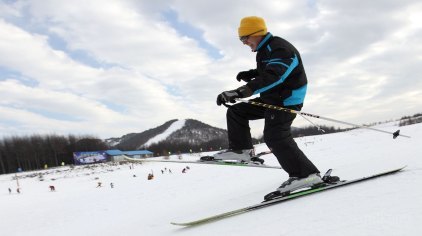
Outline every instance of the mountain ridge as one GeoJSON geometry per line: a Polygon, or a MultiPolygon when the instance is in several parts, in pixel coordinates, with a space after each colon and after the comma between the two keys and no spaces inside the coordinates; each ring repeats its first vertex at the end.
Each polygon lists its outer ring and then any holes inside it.
{"type": "Polygon", "coordinates": [[[172,119],[157,127],[138,133],[130,133],[118,138],[109,138],[104,141],[110,146],[122,150],[152,149],[157,151],[170,148],[170,146],[177,146],[186,151],[194,148],[205,146],[224,146],[227,141],[227,131],[223,129],[211,126],[200,121],[192,119],[186,119],[184,125],[179,129],[175,130],[167,135],[163,140],[147,145],[148,141],[164,133],[176,122],[181,120],[176,119],[172,119]]]}

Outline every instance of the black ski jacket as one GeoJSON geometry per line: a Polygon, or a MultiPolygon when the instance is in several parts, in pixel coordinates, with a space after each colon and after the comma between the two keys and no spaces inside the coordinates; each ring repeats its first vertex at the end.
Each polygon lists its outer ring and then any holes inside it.
{"type": "Polygon", "coordinates": [[[260,94],[261,101],[269,104],[286,107],[298,110],[302,107],[306,93],[307,87],[307,79],[300,55],[298,51],[294,46],[284,39],[274,36],[270,33],[267,34],[256,48],[257,53],[256,58],[257,64],[257,68],[254,70],[256,75],[254,79],[247,83],[247,85],[253,92],[253,94],[260,94]]]}

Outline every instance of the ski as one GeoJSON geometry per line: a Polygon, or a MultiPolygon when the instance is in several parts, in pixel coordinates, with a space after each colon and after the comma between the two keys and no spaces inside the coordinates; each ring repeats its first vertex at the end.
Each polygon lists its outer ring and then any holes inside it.
{"type": "MultiPolygon", "coordinates": [[[[281,169],[281,167],[279,166],[271,166],[263,164],[252,162],[246,162],[224,161],[195,161],[177,160],[173,160],[151,159],[137,159],[126,156],[124,156],[125,159],[129,161],[140,162],[158,162],[177,163],[198,164],[202,164],[221,165],[228,166],[249,167],[268,168],[277,169],[281,169]]],[[[253,156],[254,157],[258,157],[272,153],[270,152],[262,152],[253,156]]]]}
{"type": "Polygon", "coordinates": [[[186,226],[186,227],[199,225],[219,220],[233,216],[242,214],[251,211],[274,205],[280,203],[290,200],[305,196],[316,193],[352,184],[391,174],[396,173],[400,171],[406,166],[390,170],[372,175],[351,180],[345,181],[340,181],[336,183],[326,184],[322,186],[314,188],[307,189],[300,191],[294,192],[286,196],[280,197],[272,200],[264,201],[260,203],[242,208],[226,212],[208,217],[193,221],[180,223],[176,222],[171,222],[171,224],[179,226],[186,226]]]}

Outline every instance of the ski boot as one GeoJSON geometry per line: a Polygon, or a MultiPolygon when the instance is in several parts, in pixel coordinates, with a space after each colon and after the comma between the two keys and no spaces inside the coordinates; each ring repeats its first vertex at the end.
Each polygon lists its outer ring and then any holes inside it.
{"type": "Polygon", "coordinates": [[[268,201],[273,199],[287,196],[293,191],[298,190],[304,188],[317,188],[321,186],[328,185],[332,185],[340,182],[340,178],[337,176],[331,176],[332,169],[329,169],[321,179],[319,173],[309,175],[308,177],[304,178],[291,177],[286,181],[275,191],[268,194],[264,196],[264,201],[268,201]],[[300,186],[302,182],[304,184],[300,186]]]}
{"type": "MultiPolygon", "coordinates": [[[[201,161],[228,161],[247,162],[251,162],[254,155],[254,149],[235,150],[229,149],[228,150],[222,151],[217,153],[212,156],[205,156],[200,158],[201,161]]],[[[261,158],[262,162],[264,161],[261,158]]]]}
{"type": "Polygon", "coordinates": [[[318,186],[323,183],[324,183],[322,179],[321,178],[319,173],[315,173],[308,176],[304,178],[292,177],[289,178],[289,179],[282,183],[282,185],[275,191],[268,194],[264,196],[264,201],[268,201],[277,198],[283,197],[288,195],[292,192],[301,189],[305,188],[309,188],[318,186]]]}

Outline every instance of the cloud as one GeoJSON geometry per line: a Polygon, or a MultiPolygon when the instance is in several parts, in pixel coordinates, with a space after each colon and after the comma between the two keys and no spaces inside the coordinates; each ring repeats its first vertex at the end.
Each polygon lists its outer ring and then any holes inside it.
{"type": "MultiPolygon", "coordinates": [[[[215,98],[219,92],[241,86],[235,79],[237,72],[255,67],[255,54],[237,40],[237,28],[241,18],[250,15],[260,15],[266,19],[269,31],[292,42],[301,52],[309,80],[309,89],[303,110],[355,123],[380,121],[420,112],[422,79],[421,75],[422,46],[420,45],[422,4],[417,1],[325,1],[268,1],[264,4],[258,1],[251,1],[246,4],[242,1],[137,1],[133,0],[109,1],[32,1],[31,0],[0,2],[0,92],[8,96],[0,102],[0,128],[3,134],[45,132],[96,134],[103,138],[149,129],[173,118],[194,118],[225,129],[225,108],[215,106],[215,98]],[[193,36],[176,26],[188,26],[197,33],[193,36]],[[210,48],[219,52],[219,58],[209,52],[210,48]],[[175,17],[168,17],[168,12],[173,12],[175,17]]],[[[262,133],[262,122],[251,122],[254,136],[262,133]]],[[[294,125],[308,124],[298,117],[294,125]]]]}

